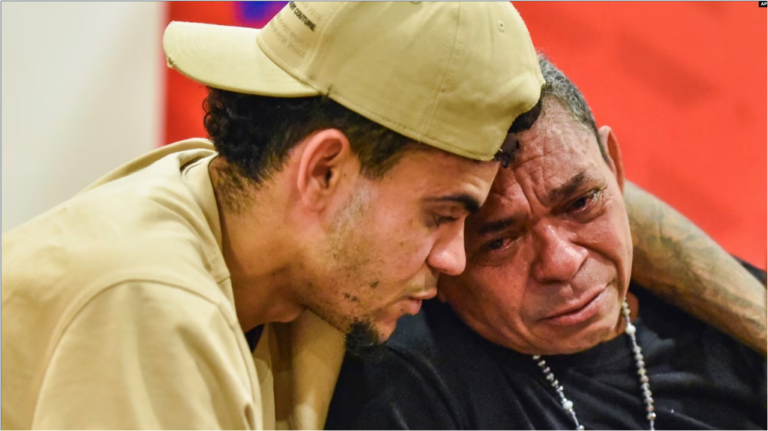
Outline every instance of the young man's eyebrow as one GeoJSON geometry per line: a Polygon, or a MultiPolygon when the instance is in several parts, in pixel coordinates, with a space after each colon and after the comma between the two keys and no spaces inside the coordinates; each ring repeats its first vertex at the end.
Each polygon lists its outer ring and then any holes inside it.
{"type": "Polygon", "coordinates": [[[461,204],[464,208],[469,214],[474,214],[479,210],[480,206],[480,202],[475,198],[467,194],[455,194],[457,195],[452,195],[429,198],[425,199],[426,202],[452,202],[461,204]]]}
{"type": "Polygon", "coordinates": [[[480,229],[478,231],[478,236],[486,236],[503,230],[508,227],[517,223],[517,218],[513,216],[502,219],[488,222],[481,225],[480,229]]]}

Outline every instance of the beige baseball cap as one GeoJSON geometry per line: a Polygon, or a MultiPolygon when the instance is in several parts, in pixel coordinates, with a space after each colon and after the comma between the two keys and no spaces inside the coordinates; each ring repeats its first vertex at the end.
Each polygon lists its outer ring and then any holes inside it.
{"type": "Polygon", "coordinates": [[[194,80],[215,88],[244,93],[276,97],[300,97],[324,95],[367,118],[415,140],[461,156],[484,161],[491,160],[500,148],[514,119],[537,103],[544,80],[541,74],[536,53],[524,23],[510,2],[290,2],[262,30],[173,21],[165,31],[163,45],[169,66],[194,80]]]}

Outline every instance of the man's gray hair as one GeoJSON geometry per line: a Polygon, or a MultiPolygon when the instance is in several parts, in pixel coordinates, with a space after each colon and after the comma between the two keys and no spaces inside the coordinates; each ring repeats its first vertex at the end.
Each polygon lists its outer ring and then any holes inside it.
{"type": "MultiPolygon", "coordinates": [[[[541,102],[550,97],[556,99],[560,104],[570,112],[574,120],[580,125],[584,127],[595,135],[603,158],[607,161],[607,155],[604,148],[604,144],[600,140],[595,120],[591,111],[582,94],[573,82],[561,71],[543,54],[538,54],[539,63],[545,82],[541,92],[541,102]]],[[[542,116],[547,114],[542,106],[542,116]]]]}

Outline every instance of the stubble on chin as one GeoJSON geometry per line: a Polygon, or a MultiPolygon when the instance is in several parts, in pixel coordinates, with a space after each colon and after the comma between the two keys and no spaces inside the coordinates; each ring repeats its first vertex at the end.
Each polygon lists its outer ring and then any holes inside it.
{"type": "Polygon", "coordinates": [[[350,326],[349,330],[346,337],[346,351],[350,354],[362,360],[376,362],[383,358],[383,356],[386,351],[386,347],[382,338],[371,322],[363,320],[355,320],[350,326]]]}

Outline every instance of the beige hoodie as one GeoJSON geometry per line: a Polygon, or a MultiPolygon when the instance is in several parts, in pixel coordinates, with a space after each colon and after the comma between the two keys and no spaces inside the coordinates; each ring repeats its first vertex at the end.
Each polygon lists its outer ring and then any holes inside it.
{"type": "Polygon", "coordinates": [[[3,236],[2,247],[2,428],[96,428],[253,429],[322,428],[343,357],[343,335],[309,311],[290,324],[267,324],[255,352],[250,351],[236,317],[230,277],[222,255],[219,216],[207,168],[215,153],[207,140],[189,140],[161,148],[120,167],[73,198],[3,236]]]}

